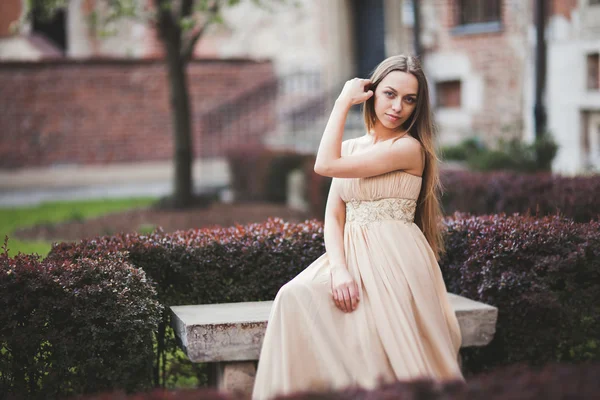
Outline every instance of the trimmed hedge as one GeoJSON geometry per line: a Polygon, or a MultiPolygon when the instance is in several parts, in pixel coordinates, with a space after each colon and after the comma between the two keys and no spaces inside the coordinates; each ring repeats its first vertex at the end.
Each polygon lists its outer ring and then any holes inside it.
{"type": "Polygon", "coordinates": [[[82,257],[89,258],[101,257],[108,253],[127,250],[129,262],[144,270],[155,283],[160,302],[168,305],[221,303],[226,302],[272,300],[281,286],[324,253],[323,225],[315,220],[302,223],[288,223],[276,218],[266,222],[225,228],[192,229],[168,234],[159,229],[149,235],[125,234],[95,238],[74,243],[55,244],[47,257],[51,260],[77,260],[82,257]]]}
{"type": "MultiPolygon", "coordinates": [[[[324,252],[323,225],[315,220],[293,225],[274,218],[262,224],[175,232],[171,234],[158,230],[149,235],[123,234],[55,245],[45,260],[24,256],[2,258],[0,327],[2,347],[27,358],[2,357],[0,364],[2,385],[23,390],[24,385],[34,385],[31,394],[42,388],[50,393],[89,392],[110,387],[123,387],[128,390],[148,386],[148,345],[159,311],[153,300],[154,293],[143,279],[142,268],[155,287],[157,299],[165,306],[156,333],[156,349],[153,374],[154,385],[163,385],[169,380],[165,354],[175,355],[176,343],[170,332],[169,305],[271,300],[284,283],[290,280],[324,252]],[[140,276],[131,299],[132,309],[122,307],[120,293],[133,285],[126,283],[130,276],[140,276]],[[62,287],[69,282],[70,287],[88,289],[67,291],[62,287]],[[99,378],[87,381],[91,370],[99,378]],[[138,310],[137,318],[125,313],[138,310]],[[14,369],[14,365],[24,365],[24,370],[14,369]],[[94,334],[101,340],[90,341],[94,334]]],[[[491,344],[482,348],[462,349],[466,375],[509,364],[523,362],[538,365],[554,361],[600,360],[600,222],[578,223],[556,216],[541,218],[499,215],[479,217],[457,214],[447,220],[447,253],[440,263],[449,291],[499,307],[497,332],[491,344]]]]}
{"type": "MultiPolygon", "coordinates": [[[[491,344],[481,349],[463,349],[467,374],[515,362],[538,364],[554,361],[600,360],[599,344],[600,332],[600,222],[581,224],[554,216],[539,220],[531,217],[507,216],[476,217],[463,215],[448,219],[447,255],[440,263],[449,291],[496,306],[500,309],[497,333],[491,344]]],[[[76,260],[80,257],[95,258],[109,252],[127,249],[130,263],[143,268],[155,282],[160,301],[165,305],[214,303],[268,300],[273,298],[281,286],[301,271],[324,252],[322,224],[314,221],[291,225],[275,218],[263,224],[188,231],[169,234],[158,231],[149,236],[121,235],[55,246],[48,258],[76,260]]],[[[159,338],[169,324],[170,313],[165,309],[159,338]]]]}
{"type": "Polygon", "coordinates": [[[479,173],[466,171],[443,171],[441,177],[444,188],[442,202],[445,214],[450,215],[457,211],[480,215],[503,213],[510,214],[517,213],[524,214],[529,213],[540,216],[552,215],[558,213],[579,222],[586,222],[600,218],[600,175],[568,177],[543,173],[535,174],[523,174],[507,172],[479,173]]]}
{"type": "MultiPolygon", "coordinates": [[[[484,215],[501,213],[512,214],[516,213],[543,216],[557,214],[570,218],[578,222],[586,222],[600,218],[600,175],[568,177],[545,173],[529,174],[510,172],[477,172],[453,170],[442,170],[441,178],[444,191],[441,199],[444,215],[451,215],[456,212],[466,212],[476,215],[484,215]]],[[[310,191],[307,195],[311,208],[311,215],[315,218],[323,220],[326,201],[332,179],[314,176],[307,170],[310,191]]]]}
{"type": "MultiPolygon", "coordinates": [[[[145,271],[155,284],[159,300],[165,306],[177,305],[269,300],[273,299],[281,286],[301,271],[324,252],[322,225],[315,221],[296,224],[285,223],[277,218],[266,223],[232,227],[183,231],[167,234],[158,230],[149,235],[125,234],[97,238],[74,243],[63,243],[54,245],[47,258],[59,262],[63,260],[75,261],[82,257],[95,259],[108,253],[126,250],[130,262],[145,271]]],[[[170,328],[171,313],[166,306],[156,333],[157,351],[154,366],[154,382],[156,386],[165,386],[171,373],[165,369],[167,352],[181,365],[189,364],[182,354],[177,352],[177,344],[170,328]]]]}
{"type": "Polygon", "coordinates": [[[136,391],[150,387],[153,352],[153,332],[156,328],[161,307],[156,299],[156,292],[147,280],[144,272],[127,261],[128,254],[108,252],[97,258],[81,258],[71,261],[41,260],[36,256],[19,254],[13,258],[9,258],[5,242],[4,252],[0,256],[0,393],[18,398],[56,398],[71,394],[86,393],[118,388],[128,391],[136,391]]]}
{"type": "Polygon", "coordinates": [[[478,217],[457,214],[446,221],[448,229],[447,242],[448,252],[441,261],[441,268],[449,291],[499,307],[496,337],[487,347],[463,349],[463,362],[469,371],[478,371],[516,362],[527,362],[538,365],[554,361],[600,360],[600,221],[583,224],[555,216],[538,219],[531,217],[498,215],[478,217]]]}
{"type": "MultiPolygon", "coordinates": [[[[307,392],[275,397],[279,400],[387,400],[392,399],[403,400],[504,400],[508,399],[531,400],[584,400],[596,398],[600,390],[600,364],[563,365],[553,364],[540,369],[532,369],[521,365],[500,369],[489,374],[482,374],[471,379],[466,383],[451,381],[437,383],[427,380],[420,380],[409,382],[397,382],[384,385],[372,390],[352,388],[337,391],[323,392],[307,392]]],[[[85,397],[88,400],[190,400],[194,399],[211,400],[224,400],[243,399],[248,397],[215,392],[215,390],[201,389],[180,391],[157,391],[126,396],[122,393],[114,393],[85,397]]]]}

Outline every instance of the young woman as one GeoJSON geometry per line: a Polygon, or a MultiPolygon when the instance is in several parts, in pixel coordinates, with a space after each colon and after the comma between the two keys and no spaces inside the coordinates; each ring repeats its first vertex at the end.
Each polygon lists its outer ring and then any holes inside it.
{"type": "Polygon", "coordinates": [[[335,389],[353,385],[371,388],[383,382],[427,377],[435,379],[463,379],[457,359],[461,341],[459,325],[449,301],[437,260],[443,248],[439,227],[439,181],[434,143],[434,132],[426,78],[416,57],[400,55],[383,60],[369,79],[353,79],[347,82],[336,101],[322,138],[315,163],[316,173],[334,178],[327,201],[324,231],[326,253],[280,289],[274,302],[260,356],[253,394],[253,399],[267,399],[275,395],[305,390],[335,389]],[[342,142],[345,119],[351,106],[363,103],[367,135],[342,142]]]}

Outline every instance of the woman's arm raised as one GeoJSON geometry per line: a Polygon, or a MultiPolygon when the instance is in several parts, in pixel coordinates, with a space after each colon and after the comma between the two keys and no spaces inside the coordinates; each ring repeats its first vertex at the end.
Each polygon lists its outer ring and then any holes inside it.
{"type": "Polygon", "coordinates": [[[397,170],[418,170],[422,169],[422,156],[421,145],[416,139],[410,138],[402,138],[392,143],[383,143],[375,145],[370,149],[360,153],[338,158],[333,158],[328,161],[322,161],[322,164],[315,164],[315,172],[323,176],[342,178],[364,178],[378,175],[397,170]]]}
{"type": "Polygon", "coordinates": [[[321,140],[317,155],[314,169],[317,174],[325,176],[343,178],[363,178],[382,174],[388,172],[398,170],[418,169],[422,162],[421,144],[416,140],[409,138],[394,141],[390,144],[382,143],[375,145],[370,149],[361,153],[341,158],[341,146],[345,123],[347,115],[352,105],[359,104],[365,101],[374,94],[371,90],[365,92],[365,86],[369,84],[370,80],[354,78],[346,83],[342,92],[336,101],[321,140]]]}

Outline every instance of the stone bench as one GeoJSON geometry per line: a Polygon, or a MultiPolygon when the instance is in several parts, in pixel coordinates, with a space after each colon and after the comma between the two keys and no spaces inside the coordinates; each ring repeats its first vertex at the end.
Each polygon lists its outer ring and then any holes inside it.
{"type": "MultiPolygon", "coordinates": [[[[237,391],[247,394],[251,393],[258,359],[268,319],[273,301],[230,303],[223,304],[171,306],[173,315],[172,324],[181,347],[192,362],[210,362],[209,381],[219,389],[233,392],[237,391]]],[[[498,309],[494,307],[453,294],[449,293],[449,297],[458,319],[462,335],[462,347],[487,345],[492,339],[495,333],[498,309]]]]}

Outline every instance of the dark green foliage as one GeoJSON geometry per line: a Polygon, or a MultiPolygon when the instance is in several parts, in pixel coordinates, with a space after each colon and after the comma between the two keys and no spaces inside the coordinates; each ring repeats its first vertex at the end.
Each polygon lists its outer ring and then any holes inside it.
{"type": "Polygon", "coordinates": [[[475,154],[486,150],[485,147],[478,138],[473,137],[464,140],[458,144],[453,146],[445,146],[441,148],[440,154],[442,159],[445,160],[466,161],[469,157],[475,154]]]}
{"type": "Polygon", "coordinates": [[[454,146],[446,146],[441,149],[441,158],[447,160],[465,161],[470,169],[477,171],[496,171],[500,170],[530,173],[543,171],[550,172],[552,162],[557,153],[558,147],[556,143],[550,135],[546,134],[541,138],[536,139],[532,144],[527,144],[518,139],[500,140],[495,148],[488,148],[476,138],[469,138],[454,146]]]}
{"type": "Polygon", "coordinates": [[[144,272],[127,261],[127,255],[122,253],[105,253],[100,257],[79,259],[71,261],[41,260],[36,256],[20,254],[11,259],[6,252],[0,256],[0,393],[8,393],[18,398],[55,398],[71,394],[86,393],[118,388],[128,391],[135,391],[150,387],[153,352],[152,333],[156,328],[161,309],[154,289],[147,280],[144,272]]]}

